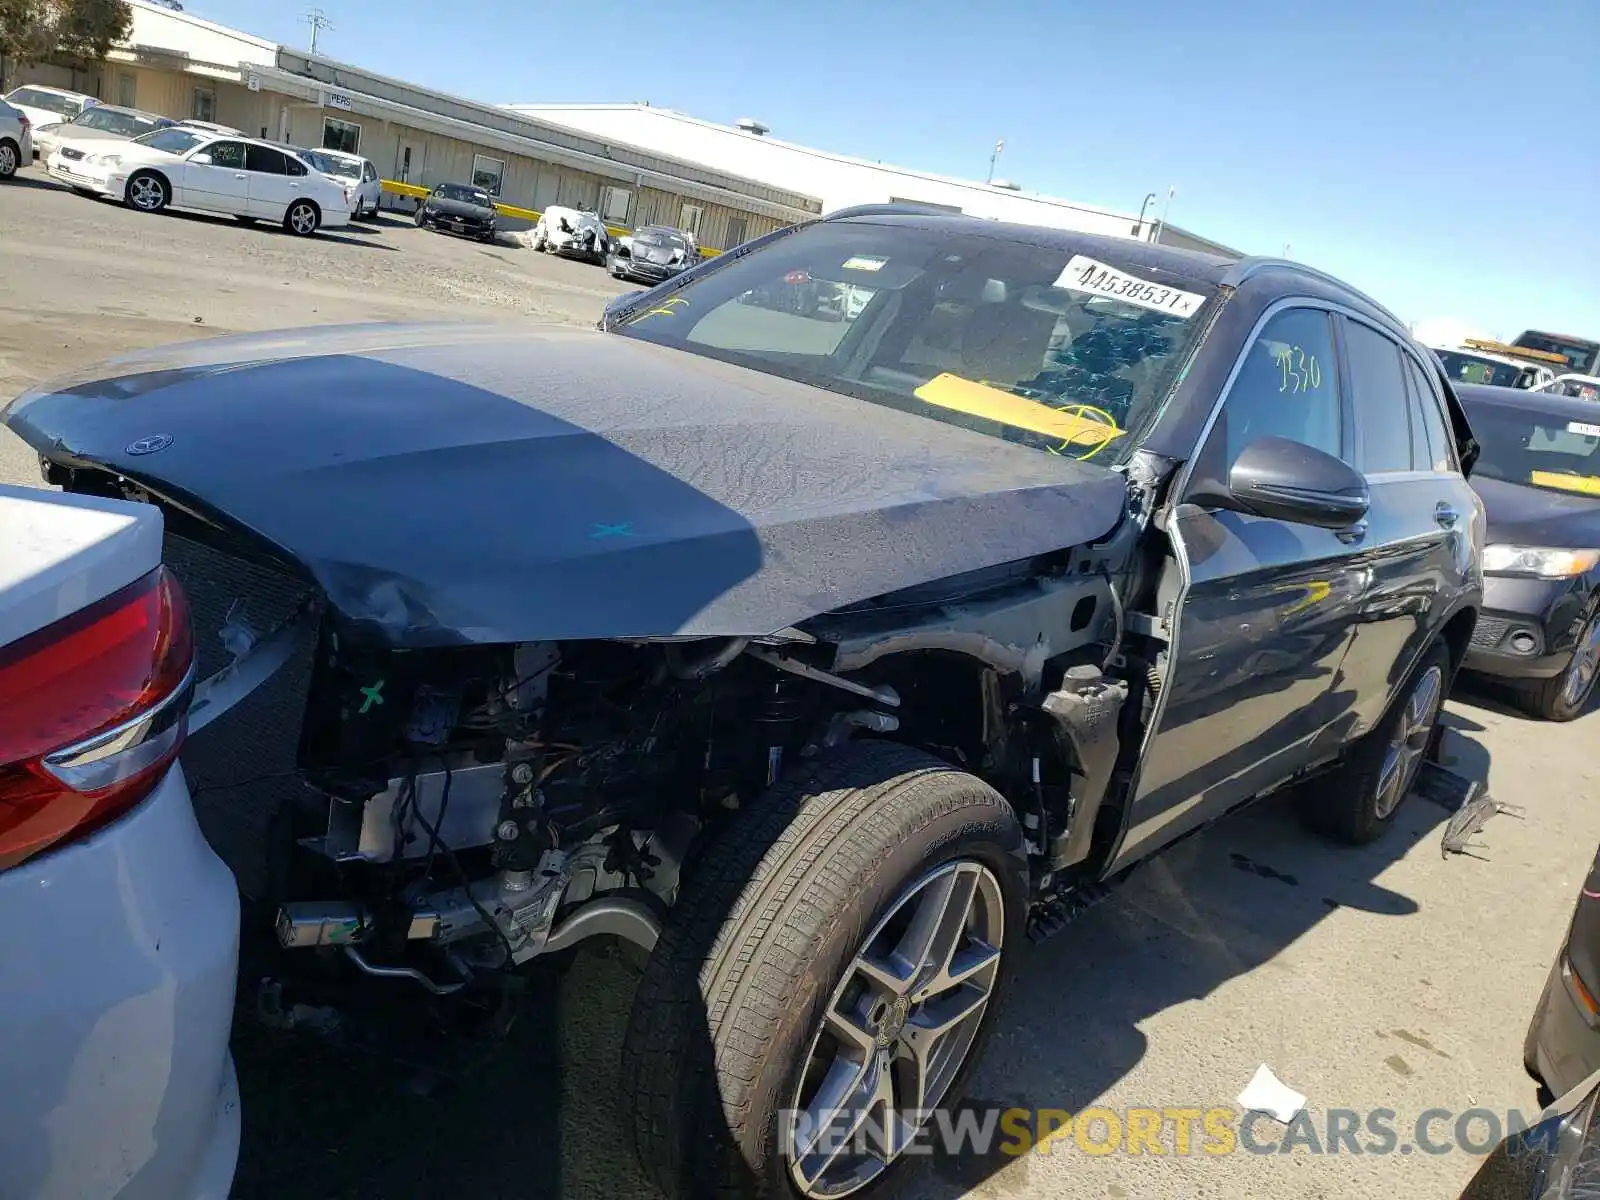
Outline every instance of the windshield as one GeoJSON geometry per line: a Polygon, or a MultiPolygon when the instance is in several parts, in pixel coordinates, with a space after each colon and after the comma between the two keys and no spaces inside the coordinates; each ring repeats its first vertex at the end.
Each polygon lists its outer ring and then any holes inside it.
{"type": "Polygon", "coordinates": [[[1449,378],[1456,382],[1491,385],[1510,388],[1527,386],[1529,375],[1528,369],[1459,351],[1447,350],[1434,350],[1435,355],[1444,367],[1449,378]]]}
{"type": "Polygon", "coordinates": [[[458,184],[443,184],[438,189],[437,194],[444,199],[469,203],[485,207],[490,207],[492,203],[487,192],[482,189],[458,184]]]}
{"type": "Polygon", "coordinates": [[[1474,435],[1480,445],[1480,456],[1474,468],[1474,475],[1550,490],[1600,495],[1600,408],[1596,412],[1592,422],[1576,421],[1560,415],[1495,404],[1470,404],[1469,417],[1474,435]]]}
{"type": "Polygon", "coordinates": [[[299,150],[298,155],[312,165],[316,170],[342,178],[356,180],[360,179],[362,172],[361,162],[346,160],[315,150],[299,150]]]}
{"type": "Polygon", "coordinates": [[[1577,338],[1569,338],[1537,331],[1526,331],[1516,339],[1514,344],[1521,347],[1561,355],[1572,372],[1583,374],[1595,373],[1596,366],[1600,366],[1600,344],[1577,338]]]}
{"type": "Polygon", "coordinates": [[[96,106],[81,113],[72,123],[76,126],[125,135],[132,138],[173,123],[164,119],[137,115],[96,106]]]}
{"type": "Polygon", "coordinates": [[[13,91],[5,98],[11,103],[40,109],[61,115],[69,119],[83,111],[81,102],[61,95],[32,88],[23,87],[13,91]]]}
{"type": "Polygon", "coordinates": [[[135,144],[148,146],[174,154],[182,154],[208,140],[208,136],[179,128],[164,128],[133,139],[135,144]]]}
{"type": "Polygon", "coordinates": [[[1123,273],[1115,265],[1060,249],[988,234],[861,223],[822,223],[803,228],[744,257],[703,274],[627,318],[619,333],[722,359],[1049,452],[1110,462],[1131,454],[1197,341],[1198,312],[1215,288],[1140,266],[1123,273]]]}
{"type": "Polygon", "coordinates": [[[642,246],[667,247],[688,253],[689,243],[679,232],[663,228],[646,227],[636,231],[632,236],[633,243],[642,246]]]}

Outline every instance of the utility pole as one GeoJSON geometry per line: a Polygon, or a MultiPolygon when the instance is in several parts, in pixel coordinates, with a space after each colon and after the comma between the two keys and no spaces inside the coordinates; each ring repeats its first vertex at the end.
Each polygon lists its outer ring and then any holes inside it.
{"type": "Polygon", "coordinates": [[[1163,204],[1161,216],[1158,220],[1153,241],[1159,243],[1160,237],[1166,225],[1171,202],[1175,194],[1176,190],[1175,186],[1169,186],[1167,195],[1163,204]]]}
{"type": "Polygon", "coordinates": [[[1004,148],[1005,143],[1003,138],[999,138],[996,142],[990,158],[988,175],[985,182],[992,183],[994,176],[997,160],[1004,148]]]}
{"type": "Polygon", "coordinates": [[[310,27],[310,36],[309,49],[314,55],[317,51],[318,34],[323,30],[333,31],[335,27],[321,7],[311,7],[302,14],[301,20],[310,27]]]}
{"type": "Polygon", "coordinates": [[[1141,206],[1138,217],[1132,232],[1136,236],[1144,239],[1144,222],[1145,214],[1149,206],[1157,197],[1155,191],[1147,194],[1141,206]]]}

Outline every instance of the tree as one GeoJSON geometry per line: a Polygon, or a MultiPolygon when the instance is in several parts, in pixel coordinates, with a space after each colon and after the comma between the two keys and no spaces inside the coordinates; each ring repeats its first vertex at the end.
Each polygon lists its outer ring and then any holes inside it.
{"type": "Polygon", "coordinates": [[[66,0],[58,9],[54,54],[75,68],[85,69],[104,61],[112,46],[127,39],[132,30],[132,12],[127,0],[66,0]]]}
{"type": "Polygon", "coordinates": [[[19,65],[55,59],[75,68],[85,68],[103,61],[113,45],[129,36],[132,26],[132,11],[126,0],[0,0],[0,89],[4,88],[7,63],[19,65]]]}
{"type": "Polygon", "coordinates": [[[4,89],[5,71],[8,61],[20,64],[37,61],[48,55],[53,43],[53,29],[48,8],[44,0],[0,0],[0,89],[4,89]]]}

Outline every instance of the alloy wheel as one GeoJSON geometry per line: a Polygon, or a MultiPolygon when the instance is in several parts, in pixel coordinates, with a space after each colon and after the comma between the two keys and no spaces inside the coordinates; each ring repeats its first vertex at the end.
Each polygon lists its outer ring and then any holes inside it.
{"type": "Polygon", "coordinates": [[[896,899],[848,963],[812,1039],[792,1104],[794,1123],[788,1151],[792,1184],[807,1198],[843,1197],[869,1185],[902,1154],[930,1113],[942,1103],[970,1053],[999,978],[1005,923],[1004,899],[998,879],[987,867],[967,859],[946,864],[913,883],[896,899]]]}
{"type": "Polygon", "coordinates": [[[0,143],[0,178],[9,178],[17,169],[17,155],[9,143],[0,143]]]}
{"type": "Polygon", "coordinates": [[[1561,695],[1562,700],[1569,708],[1577,709],[1586,702],[1600,672],[1600,612],[1591,617],[1581,632],[1565,677],[1561,695]]]}
{"type": "Polygon", "coordinates": [[[1443,702],[1444,672],[1438,664],[1428,667],[1414,685],[1386,751],[1377,787],[1374,815],[1380,820],[1388,818],[1399,805],[1414,781],[1443,702]]]}
{"type": "Polygon", "coordinates": [[[135,207],[148,212],[158,210],[165,202],[164,192],[158,180],[148,175],[137,176],[128,186],[130,197],[135,207]]]}
{"type": "Polygon", "coordinates": [[[307,204],[301,203],[293,206],[289,213],[289,223],[294,232],[301,235],[311,234],[316,229],[317,221],[315,211],[307,204]]]}

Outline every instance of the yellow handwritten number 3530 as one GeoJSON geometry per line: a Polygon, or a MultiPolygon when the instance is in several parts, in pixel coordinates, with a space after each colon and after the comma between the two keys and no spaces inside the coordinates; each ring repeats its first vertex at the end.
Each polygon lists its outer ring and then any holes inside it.
{"type": "Polygon", "coordinates": [[[1288,346],[1279,350],[1276,357],[1281,370],[1280,393],[1302,393],[1319,388],[1322,380],[1320,365],[1315,355],[1308,356],[1300,346],[1288,346]]]}

